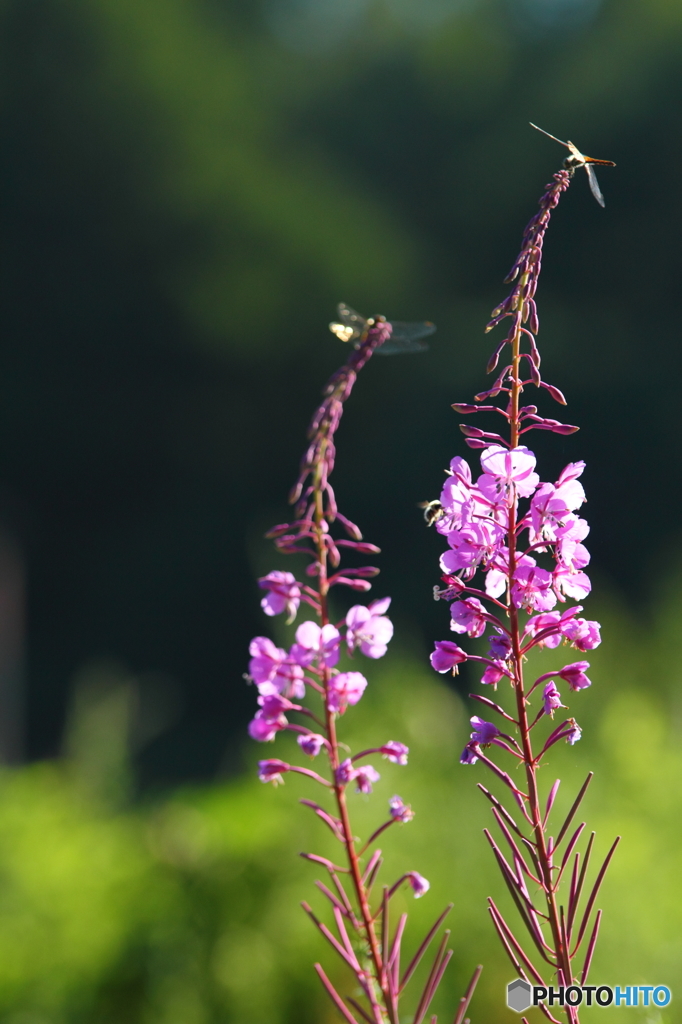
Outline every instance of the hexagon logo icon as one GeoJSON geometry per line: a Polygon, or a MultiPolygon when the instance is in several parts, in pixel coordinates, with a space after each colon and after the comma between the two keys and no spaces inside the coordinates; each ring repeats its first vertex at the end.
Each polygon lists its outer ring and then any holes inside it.
{"type": "Polygon", "coordinates": [[[520,1014],[532,1006],[531,992],[531,985],[526,981],[519,979],[509,983],[507,987],[507,1007],[520,1014]]]}

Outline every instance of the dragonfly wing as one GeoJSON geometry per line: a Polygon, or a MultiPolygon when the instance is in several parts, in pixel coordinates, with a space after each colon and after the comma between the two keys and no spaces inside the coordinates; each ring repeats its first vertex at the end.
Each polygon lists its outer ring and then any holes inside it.
{"type": "Polygon", "coordinates": [[[566,146],[570,149],[573,145],[571,143],[565,142],[552,135],[531,122],[529,122],[530,126],[541,132],[543,134],[562,145],[566,146]]]}
{"type": "Polygon", "coordinates": [[[396,321],[390,321],[392,328],[391,341],[415,341],[418,339],[429,336],[435,332],[436,326],[430,322],[420,322],[408,323],[396,321]]]}
{"type": "Polygon", "coordinates": [[[420,341],[397,338],[392,337],[376,350],[376,355],[384,355],[388,356],[398,354],[420,352],[428,350],[429,346],[420,341]]]}
{"type": "Polygon", "coordinates": [[[344,303],[339,303],[337,307],[337,314],[340,322],[333,322],[328,325],[330,329],[340,340],[347,342],[355,340],[361,337],[367,328],[367,322],[365,318],[344,303]]]}
{"type": "Polygon", "coordinates": [[[585,167],[588,177],[590,188],[593,195],[597,202],[603,207],[605,206],[605,202],[599,186],[594,168],[588,163],[586,162],[585,167]]]}

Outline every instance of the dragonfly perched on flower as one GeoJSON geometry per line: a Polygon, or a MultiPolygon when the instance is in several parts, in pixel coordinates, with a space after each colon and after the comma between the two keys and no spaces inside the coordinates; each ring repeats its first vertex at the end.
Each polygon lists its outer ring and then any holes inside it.
{"type": "Polygon", "coordinates": [[[592,158],[581,153],[573,143],[569,141],[564,142],[530,122],[532,127],[569,149],[570,155],[564,159],[564,167],[572,173],[576,168],[584,167],[587,174],[591,191],[594,197],[601,206],[605,206],[604,198],[599,187],[593,165],[616,167],[613,161],[592,158]]]}
{"type": "MultiPolygon", "coordinates": [[[[435,324],[428,322],[408,323],[390,320],[392,330],[391,337],[376,350],[378,354],[388,355],[424,351],[429,347],[420,340],[436,331],[435,324]]],[[[332,333],[343,342],[354,342],[356,349],[362,343],[368,332],[376,323],[386,322],[386,318],[380,315],[370,318],[364,317],[344,303],[339,303],[337,307],[338,320],[330,322],[329,327],[332,333]]]]}

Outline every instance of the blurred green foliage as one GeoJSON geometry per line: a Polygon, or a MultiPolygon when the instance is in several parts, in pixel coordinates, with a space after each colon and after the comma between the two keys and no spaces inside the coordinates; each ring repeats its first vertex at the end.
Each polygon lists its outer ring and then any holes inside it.
{"type": "MultiPolygon", "coordinates": [[[[82,682],[70,729],[70,758],[3,773],[0,779],[0,1022],[7,1024],[332,1024],[337,1019],[310,964],[319,958],[343,987],[349,982],[297,904],[306,898],[324,914],[324,901],[313,885],[317,869],[297,856],[300,850],[335,855],[335,841],[297,798],[316,795],[309,780],[290,776],[279,790],[256,781],[254,767],[260,756],[295,756],[293,736],[279,736],[275,748],[248,745],[249,774],[224,783],[181,790],[141,807],[129,804],[125,750],[127,683],[101,672],[82,682]],[[101,723],[109,721],[109,740],[104,744],[101,723]]],[[[655,620],[634,622],[618,604],[600,608],[606,643],[591,654],[593,688],[571,697],[571,709],[585,730],[581,744],[553,749],[543,783],[547,791],[557,774],[563,780],[554,814],[559,822],[589,768],[596,772],[584,809],[589,827],[597,830],[597,854],[604,854],[615,833],[624,836],[599,900],[606,914],[591,980],[614,984],[669,983],[676,994],[682,950],[682,884],[679,871],[679,822],[682,811],[682,681],[677,650],[682,609],[678,598],[665,600],[655,620]]],[[[382,778],[371,797],[350,797],[354,826],[364,835],[384,818],[387,800],[396,790],[416,810],[416,820],[383,836],[385,880],[415,868],[431,880],[431,891],[420,901],[401,891],[394,899],[395,912],[410,911],[407,947],[412,949],[448,900],[455,904],[449,920],[455,954],[436,1007],[447,1021],[476,961],[486,965],[472,1014],[475,1022],[517,1020],[504,1006],[504,987],[513,973],[498,947],[484,907],[489,894],[514,917],[481,831],[491,817],[475,782],[491,783],[485,768],[458,765],[471,711],[406,647],[372,666],[370,686],[362,702],[341,721],[342,737],[356,749],[392,738],[410,743],[409,767],[380,763],[382,778]]],[[[626,1008],[585,1012],[585,1020],[682,1021],[679,1000],[661,1013],[626,1008]]],[[[542,653],[532,664],[539,670],[558,663],[563,651],[542,653]]]]}

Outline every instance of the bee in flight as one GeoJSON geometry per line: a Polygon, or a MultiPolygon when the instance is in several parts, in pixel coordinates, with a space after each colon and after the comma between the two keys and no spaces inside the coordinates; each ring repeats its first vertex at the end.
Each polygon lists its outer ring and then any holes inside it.
{"type": "Polygon", "coordinates": [[[576,168],[584,167],[587,174],[591,191],[594,197],[601,206],[605,206],[604,198],[599,187],[593,165],[616,167],[616,164],[612,161],[592,158],[581,153],[573,143],[569,141],[564,142],[530,122],[532,127],[569,149],[570,155],[565,158],[564,167],[572,173],[576,168]]]}
{"type": "MultiPolygon", "coordinates": [[[[376,350],[378,354],[387,355],[425,351],[429,347],[418,339],[431,335],[437,329],[431,322],[409,323],[391,321],[392,333],[389,339],[376,350]]],[[[337,310],[338,320],[330,323],[329,328],[333,334],[343,342],[353,342],[356,348],[364,341],[370,328],[380,322],[386,322],[386,318],[380,315],[370,318],[365,318],[344,303],[339,303],[337,310]]]]}
{"type": "Polygon", "coordinates": [[[445,510],[440,501],[436,500],[420,502],[417,506],[423,510],[423,515],[427,526],[431,526],[442,518],[445,514],[445,510]]]}

